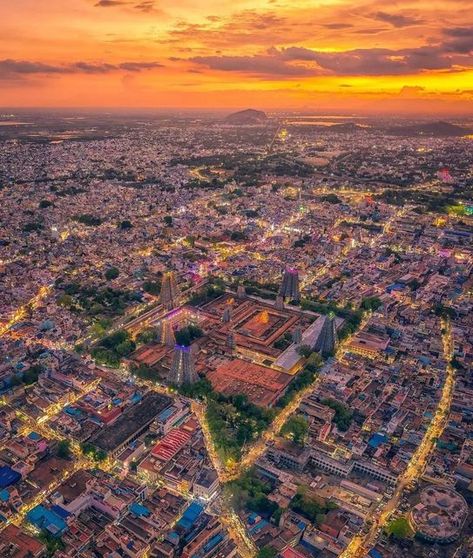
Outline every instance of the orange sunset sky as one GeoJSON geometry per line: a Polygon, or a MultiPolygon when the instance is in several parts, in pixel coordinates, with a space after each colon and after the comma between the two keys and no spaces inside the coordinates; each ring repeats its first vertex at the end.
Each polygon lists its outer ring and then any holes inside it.
{"type": "Polygon", "coordinates": [[[177,107],[290,109],[387,113],[473,114],[473,0],[321,0],[0,0],[0,107],[177,107]]]}

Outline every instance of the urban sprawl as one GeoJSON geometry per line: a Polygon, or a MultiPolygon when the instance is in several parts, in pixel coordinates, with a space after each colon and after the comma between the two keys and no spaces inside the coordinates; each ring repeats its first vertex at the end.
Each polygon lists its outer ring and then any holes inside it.
{"type": "Polygon", "coordinates": [[[466,558],[473,556],[473,137],[456,133],[445,124],[427,128],[371,122],[340,123],[313,117],[249,114],[227,120],[205,116],[133,117],[57,114],[1,115],[0,160],[0,557],[4,558],[365,558],[417,557],[466,558]]]}

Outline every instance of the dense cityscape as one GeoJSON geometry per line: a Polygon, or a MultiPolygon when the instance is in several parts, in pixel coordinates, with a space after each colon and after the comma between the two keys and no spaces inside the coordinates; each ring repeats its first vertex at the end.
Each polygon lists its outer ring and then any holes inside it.
{"type": "Polygon", "coordinates": [[[1,114],[0,126],[0,429],[0,556],[11,558],[51,557],[58,558],[389,558],[416,557],[467,558],[473,556],[473,272],[473,120],[441,122],[247,110],[234,113],[38,111],[23,110],[1,114]]]}

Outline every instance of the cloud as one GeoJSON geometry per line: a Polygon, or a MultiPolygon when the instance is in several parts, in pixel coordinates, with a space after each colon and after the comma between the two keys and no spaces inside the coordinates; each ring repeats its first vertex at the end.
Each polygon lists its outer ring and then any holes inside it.
{"type": "Polygon", "coordinates": [[[324,24],[321,26],[328,29],[332,29],[336,30],[341,29],[346,29],[351,28],[354,26],[352,24],[344,23],[338,23],[334,22],[336,23],[330,23],[324,24]]]}
{"type": "Polygon", "coordinates": [[[121,0],[99,0],[95,5],[95,7],[114,7],[128,4],[129,3],[121,0]]]}
{"type": "Polygon", "coordinates": [[[123,62],[118,64],[102,63],[92,63],[80,61],[62,65],[56,65],[37,62],[8,59],[0,60],[0,79],[10,79],[21,78],[25,76],[32,75],[77,74],[105,74],[122,71],[129,72],[137,72],[162,67],[163,65],[157,62],[123,62]]]}
{"type": "MultiPolygon", "coordinates": [[[[209,56],[196,56],[189,59],[193,63],[206,66],[215,70],[244,73],[251,75],[277,78],[281,76],[294,77],[323,75],[354,76],[364,75],[369,76],[416,74],[434,70],[457,71],[462,68],[473,68],[473,59],[463,47],[454,48],[450,42],[437,45],[395,50],[383,48],[354,49],[341,52],[328,52],[293,46],[279,49],[272,47],[262,54],[240,56],[220,54],[209,56]]],[[[467,36],[465,40],[471,40],[467,36]]]]}
{"type": "Polygon", "coordinates": [[[416,85],[412,86],[404,85],[399,92],[400,95],[405,95],[409,96],[410,94],[414,94],[423,92],[427,89],[425,87],[416,85]]]}
{"type": "Polygon", "coordinates": [[[408,16],[400,14],[392,14],[381,11],[376,12],[378,13],[373,14],[373,19],[387,23],[390,23],[393,27],[399,28],[422,24],[423,20],[412,16],[408,16]]]}
{"type": "Polygon", "coordinates": [[[207,66],[212,69],[230,72],[238,72],[261,76],[288,77],[293,77],[310,76],[315,74],[314,69],[301,65],[290,64],[285,59],[271,53],[264,55],[242,56],[228,56],[224,55],[218,56],[197,56],[190,59],[194,63],[207,66]]]}
{"type": "Polygon", "coordinates": [[[457,52],[465,54],[470,54],[473,50],[473,27],[458,27],[444,30],[444,34],[449,37],[445,44],[448,49],[452,52],[457,52]]]}
{"type": "Polygon", "coordinates": [[[207,17],[201,22],[178,21],[174,26],[160,42],[168,44],[176,43],[180,44],[186,41],[190,41],[194,44],[198,42],[208,47],[217,48],[230,48],[234,49],[240,46],[257,45],[266,46],[275,43],[283,44],[296,42],[304,40],[313,35],[313,23],[301,21],[296,23],[288,19],[286,14],[282,15],[272,11],[243,10],[232,14],[227,17],[207,17]]]}
{"type": "Polygon", "coordinates": [[[134,2],[130,0],[99,0],[95,3],[95,7],[108,8],[123,7],[127,8],[131,8],[137,11],[148,14],[151,13],[164,13],[160,10],[155,8],[155,0],[142,0],[138,2],[134,2]]]}

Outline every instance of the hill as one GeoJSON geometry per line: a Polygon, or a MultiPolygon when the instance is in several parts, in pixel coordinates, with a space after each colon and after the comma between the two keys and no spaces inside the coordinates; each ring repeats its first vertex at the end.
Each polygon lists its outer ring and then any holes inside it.
{"type": "Polygon", "coordinates": [[[410,136],[419,136],[417,135],[440,137],[456,136],[456,137],[469,134],[472,131],[457,125],[442,121],[428,123],[395,127],[388,129],[388,133],[393,135],[410,136]]]}
{"type": "Polygon", "coordinates": [[[240,111],[236,112],[229,115],[225,118],[225,122],[231,124],[243,125],[248,124],[261,124],[267,122],[267,115],[262,111],[251,109],[247,109],[240,111]]]}

